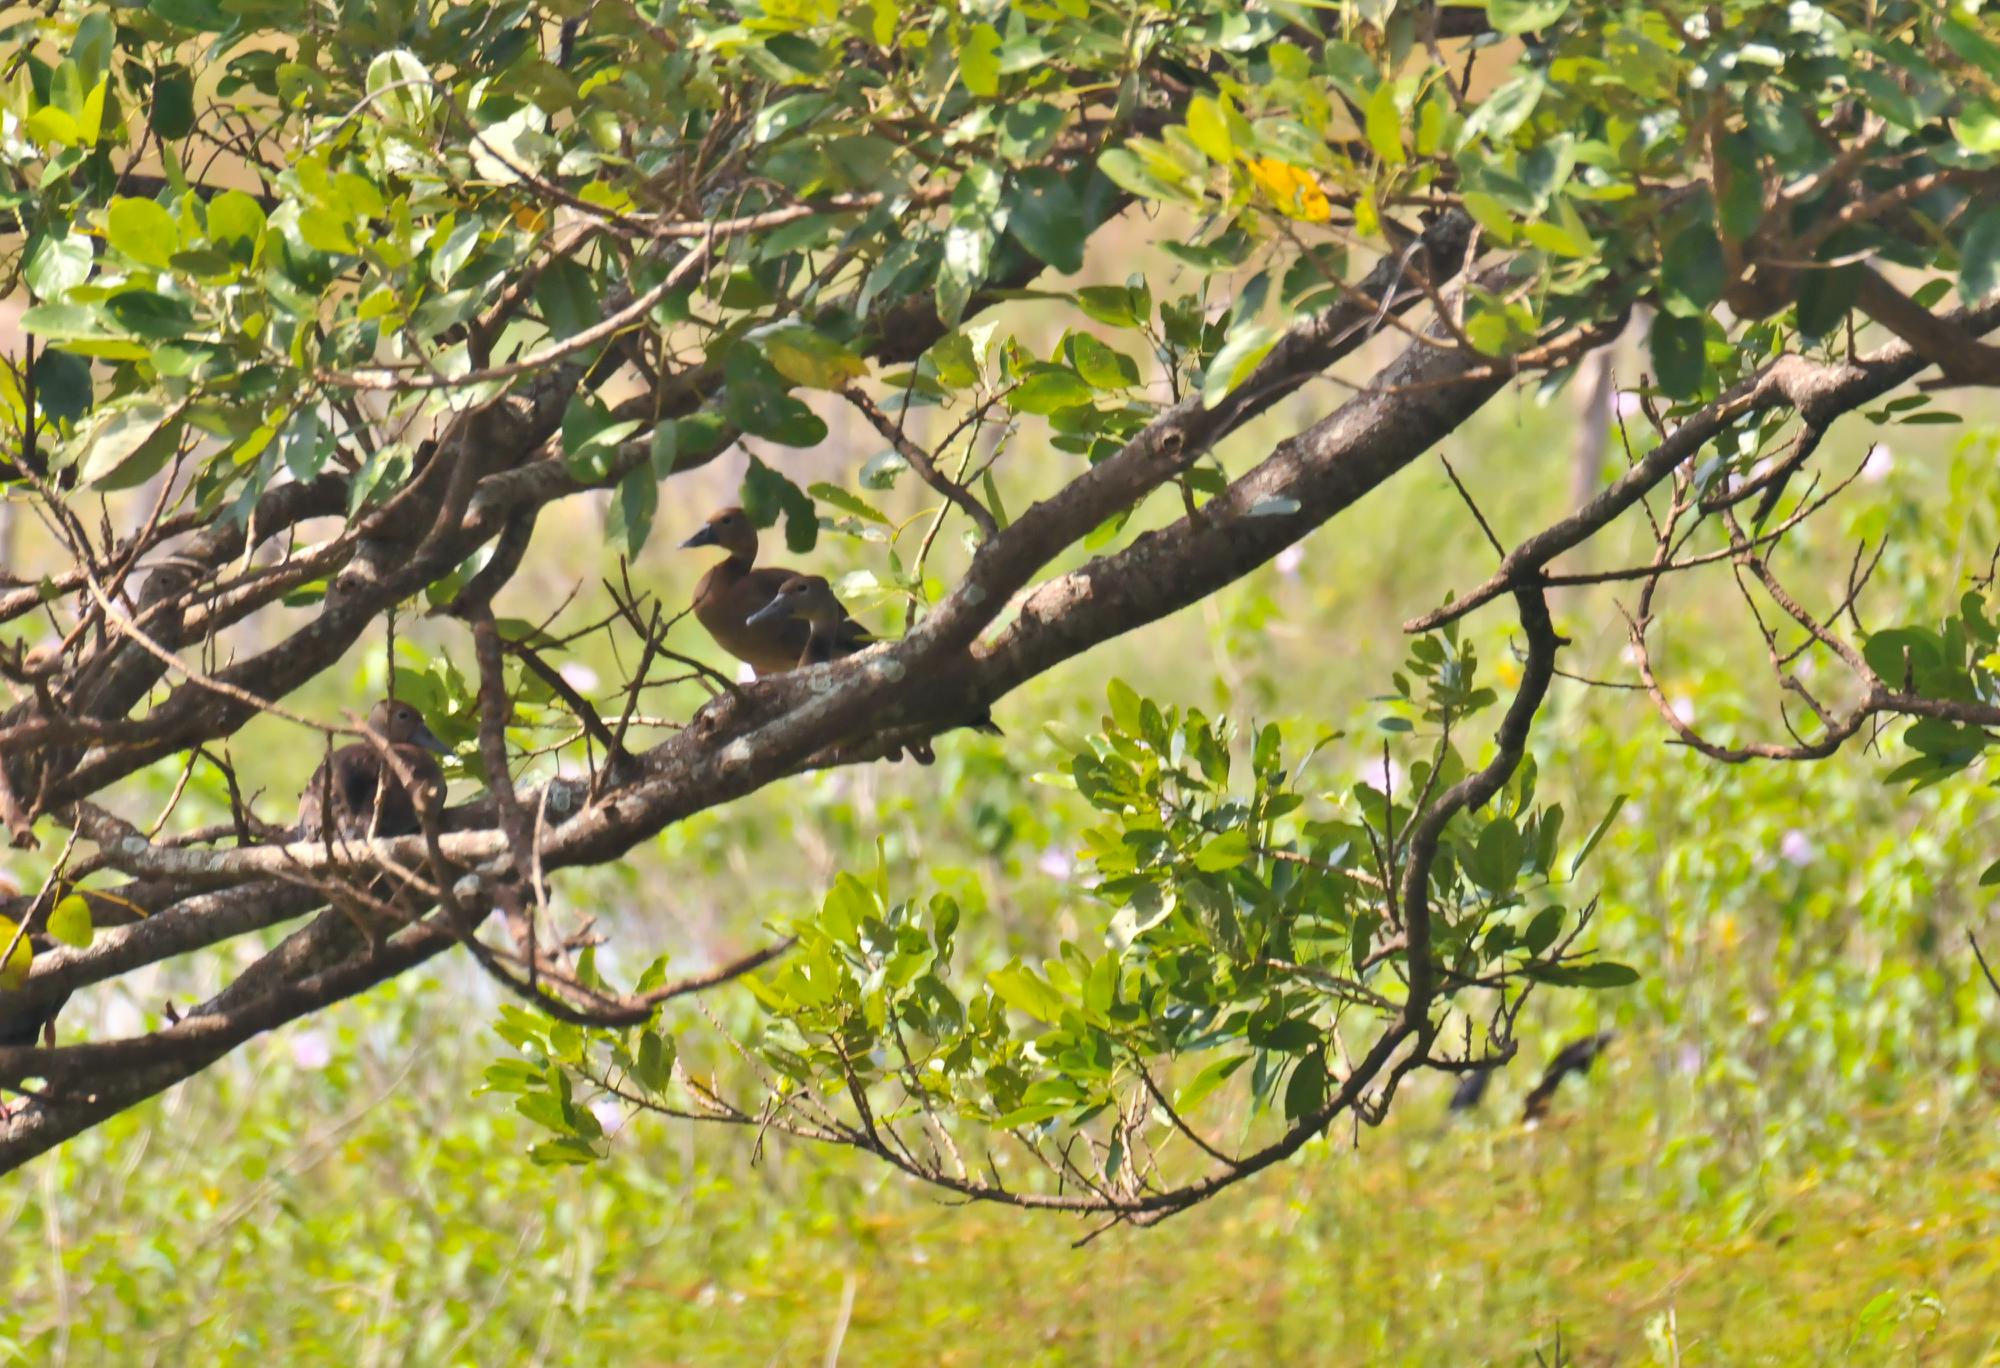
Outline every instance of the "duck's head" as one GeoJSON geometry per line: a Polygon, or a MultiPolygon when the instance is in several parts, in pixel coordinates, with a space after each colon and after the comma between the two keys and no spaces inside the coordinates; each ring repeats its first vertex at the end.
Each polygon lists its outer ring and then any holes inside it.
{"type": "Polygon", "coordinates": [[[367,720],[368,727],[392,744],[409,744],[440,754],[449,754],[449,750],[429,728],[420,712],[408,702],[386,697],[372,707],[367,720]]]}
{"type": "Polygon", "coordinates": [[[754,560],[757,547],[757,529],[741,507],[729,506],[709,516],[702,528],[681,544],[683,548],[716,547],[727,551],[733,556],[754,560]]]}
{"type": "Polygon", "coordinates": [[[749,625],[779,622],[795,618],[817,623],[837,620],[842,615],[842,608],[824,577],[795,574],[782,584],[769,602],[746,620],[749,625]]]}

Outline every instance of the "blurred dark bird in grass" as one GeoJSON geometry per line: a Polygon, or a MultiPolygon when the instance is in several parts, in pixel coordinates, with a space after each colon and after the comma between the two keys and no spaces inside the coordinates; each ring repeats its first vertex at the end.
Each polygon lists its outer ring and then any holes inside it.
{"type": "Polygon", "coordinates": [[[1613,1041],[1615,1032],[1603,1031],[1571,1042],[1560,1049],[1550,1062],[1542,1078],[1524,1099],[1523,1122],[1539,1121],[1547,1112],[1557,1089],[1569,1074],[1587,1074],[1597,1058],[1613,1041]]]}

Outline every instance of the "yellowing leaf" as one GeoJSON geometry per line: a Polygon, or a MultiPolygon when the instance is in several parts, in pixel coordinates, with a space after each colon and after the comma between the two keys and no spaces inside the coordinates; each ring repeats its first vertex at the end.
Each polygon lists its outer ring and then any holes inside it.
{"type": "MultiPolygon", "coordinates": [[[[0,989],[15,991],[24,986],[33,957],[33,950],[26,935],[21,935],[11,955],[6,955],[4,962],[0,962],[0,989]]],[[[18,928],[16,923],[5,917],[0,917],[0,955],[5,955],[8,945],[15,943],[18,928]]]]}
{"type": "Polygon", "coordinates": [[[1191,101],[1186,118],[1187,133],[1197,147],[1213,161],[1226,165],[1234,158],[1235,146],[1224,107],[1212,98],[1205,95],[1198,95],[1191,101]]]}
{"type": "Polygon", "coordinates": [[[80,948],[88,947],[92,940],[94,931],[93,920],[87,899],[79,894],[71,894],[58,902],[49,914],[46,926],[47,934],[59,943],[80,948]]]}
{"type": "Polygon", "coordinates": [[[793,384],[836,391],[851,380],[867,374],[867,363],[853,351],[800,321],[787,320],[752,331],[748,336],[759,343],[772,367],[793,384]]]}

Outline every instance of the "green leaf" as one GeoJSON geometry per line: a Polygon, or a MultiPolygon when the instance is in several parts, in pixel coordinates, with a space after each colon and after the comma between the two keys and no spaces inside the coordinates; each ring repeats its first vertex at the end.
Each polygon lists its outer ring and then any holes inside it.
{"type": "Polygon", "coordinates": [[[37,299],[47,301],[58,300],[89,278],[93,262],[93,253],[90,240],[81,233],[72,232],[62,237],[39,235],[31,241],[24,271],[26,282],[37,299]]]}
{"type": "Polygon", "coordinates": [[[1971,220],[1960,242],[1960,267],[1957,291],[1967,306],[1976,306],[2000,286],[2000,203],[1990,203],[1971,220]]]}
{"type": "Polygon", "coordinates": [[[832,103],[831,96],[820,92],[808,92],[777,100],[759,111],[752,123],[753,135],[758,142],[770,142],[786,134],[805,127],[832,103]]]}
{"type": "Polygon", "coordinates": [[[1007,400],[1008,406],[1018,412],[1047,415],[1062,409],[1091,403],[1095,393],[1091,386],[1074,370],[1068,367],[1040,364],[1024,381],[1008,393],[1007,400]]]}
{"type": "Polygon", "coordinates": [[[1208,873],[1221,872],[1236,868],[1249,859],[1251,852],[1249,832],[1242,828],[1236,828],[1212,839],[1195,855],[1193,863],[1196,869],[1208,873]]]}
{"type": "Polygon", "coordinates": [[[1016,958],[1006,966],[989,974],[988,981],[993,990],[1009,1005],[1029,1016],[1047,1023],[1054,1023],[1059,1019],[1065,1006],[1065,999],[1043,978],[1016,958]]]}
{"type": "Polygon", "coordinates": [[[1251,1060],[1251,1055],[1239,1055],[1215,1060],[1206,1066],[1192,1079],[1177,1091],[1175,1097],[1176,1110],[1185,1117],[1218,1087],[1251,1060]]]}
{"type": "Polygon", "coordinates": [[[1541,910],[1533,919],[1523,934],[1521,944],[1531,956],[1542,954],[1558,938],[1566,913],[1561,905],[1552,905],[1541,910]]]}
{"type": "Polygon", "coordinates": [[[549,328],[551,339],[560,342],[572,337],[601,321],[601,310],[594,278],[588,269],[572,258],[562,257],[552,261],[536,282],[534,295],[537,307],[549,328]]]}
{"type": "Polygon", "coordinates": [[[286,467],[298,480],[307,481],[317,476],[331,447],[322,441],[324,433],[318,412],[310,404],[300,406],[286,424],[280,438],[281,457],[286,467]]]}
{"type": "Polygon", "coordinates": [[[1186,116],[1186,126],[1189,137],[1200,150],[1214,162],[1225,165],[1233,161],[1236,150],[1229,119],[1222,105],[1209,95],[1197,94],[1190,102],[1186,116]]]}
{"type": "Polygon", "coordinates": [[[1232,329],[1227,340],[1207,367],[1202,384],[1202,402],[1212,410],[1251,374],[1283,333],[1283,329],[1272,324],[1250,323],[1232,329]]]}
{"type": "Polygon", "coordinates": [[[852,493],[829,483],[821,482],[810,485],[807,491],[813,498],[868,521],[887,526],[892,524],[890,518],[852,493]]]}
{"type": "Polygon", "coordinates": [[[1323,1053],[1315,1052],[1300,1060],[1294,1070],[1288,1083],[1284,1099],[1284,1112],[1287,1120],[1297,1120],[1313,1114],[1324,1104],[1328,1082],[1323,1053]]]}
{"type": "Polygon", "coordinates": [[[608,525],[626,558],[636,558],[648,539],[658,504],[658,481],[650,463],[641,463],[620,480],[608,511],[608,525]]]}
{"type": "Polygon", "coordinates": [[[1581,867],[1603,838],[1621,811],[1629,795],[1621,793],[1616,796],[1603,816],[1589,834],[1571,862],[1568,875],[1573,879],[1581,867]]]}
{"type": "Polygon", "coordinates": [[[860,473],[860,481],[864,487],[873,490],[885,490],[893,488],[899,476],[909,469],[908,462],[901,454],[893,450],[878,453],[864,464],[860,473]]]}
{"type": "Polygon", "coordinates": [[[154,74],[147,116],[150,127],[162,139],[169,142],[177,142],[187,137],[195,126],[194,82],[187,68],[177,63],[163,66],[154,74]]]}
{"type": "Polygon", "coordinates": [[[935,291],[937,315],[942,323],[955,327],[963,316],[975,288],[984,281],[991,261],[994,233],[989,223],[956,219],[946,231],[935,291]]]}
{"type": "Polygon", "coordinates": [[[1466,119],[1458,138],[1461,149],[1481,139],[1493,145],[1503,144],[1525,123],[1549,88],[1548,77],[1539,69],[1533,69],[1494,90],[1466,119]]]}
{"type": "Polygon", "coordinates": [[[1939,25],[1938,32],[1945,44],[1962,59],[1978,67],[1990,78],[2000,82],[2000,45],[1960,17],[1952,15],[1939,25]]]}
{"type": "MultiPolygon", "coordinates": [[[[1046,156],[1063,128],[1064,112],[1059,106],[1042,100],[1022,100],[1009,103],[1001,119],[996,145],[1002,156],[1014,163],[1033,163],[1046,156]]],[[[1050,168],[1036,168],[1052,174],[1050,168]]]]}
{"type": "Polygon", "coordinates": [[[1408,160],[1403,141],[1403,120],[1397,101],[1394,83],[1386,80],[1378,85],[1369,100],[1365,110],[1365,132],[1370,145],[1385,165],[1400,165],[1408,160]]]}
{"type": "Polygon", "coordinates": [[[544,1167],[583,1165],[598,1162],[600,1158],[589,1141],[579,1137],[569,1136],[532,1145],[528,1151],[529,1161],[544,1167]]]}
{"type": "Polygon", "coordinates": [[[655,1095],[664,1091],[671,1085],[673,1068],[677,1052],[673,1038],[663,1038],[654,1030],[648,1029],[643,1032],[632,1070],[634,1078],[655,1095]]]}
{"type": "Polygon", "coordinates": [[[1089,318],[1112,327],[1129,329],[1139,327],[1146,320],[1134,291],[1122,286],[1089,286],[1077,291],[1076,298],[1079,307],[1089,318]]]}
{"type": "Polygon", "coordinates": [[[88,362],[84,358],[57,350],[45,350],[36,358],[32,373],[35,389],[36,406],[45,417],[74,421],[89,411],[94,397],[94,386],[88,362]]]}
{"type": "Polygon", "coordinates": [[[119,326],[135,336],[156,341],[174,341],[186,336],[194,329],[194,320],[188,305],[183,301],[154,291],[142,289],[125,289],[105,300],[104,309],[119,326]]]}
{"type": "Polygon", "coordinates": [[[235,16],[224,11],[219,0],[149,0],[145,7],[167,22],[176,26],[200,32],[220,32],[238,21],[235,16]]]}
{"type": "Polygon", "coordinates": [[[1107,685],[1107,699],[1113,725],[1126,736],[1139,736],[1142,730],[1141,721],[1142,706],[1144,701],[1132,687],[1122,679],[1114,677],[1107,685]]]}
{"type": "MultiPolygon", "coordinates": [[[[430,69],[405,48],[391,48],[368,63],[368,99],[393,124],[411,124],[419,128],[428,122],[435,98],[430,91],[430,69]]],[[[495,128],[487,128],[484,139],[503,135],[495,128]]]]}
{"type": "Polygon", "coordinates": [[[168,267],[171,257],[182,247],[181,232],[168,211],[152,200],[135,198],[119,198],[113,200],[106,214],[106,238],[112,247],[133,261],[159,268],[168,267]]]}
{"type": "Polygon", "coordinates": [[[252,265],[266,229],[266,215],[254,198],[240,191],[226,190],[214,198],[207,207],[207,229],[210,240],[227,252],[232,259],[245,266],[252,265]]]}
{"type": "Polygon", "coordinates": [[[962,331],[954,331],[933,344],[927,353],[939,383],[949,390],[969,389],[979,381],[981,373],[979,364],[971,338],[962,331]]]}
{"type": "Polygon", "coordinates": [[[811,498],[788,478],[753,456],[742,482],[740,498],[746,513],[759,526],[770,527],[782,513],[785,520],[787,548],[796,554],[813,550],[818,538],[818,515],[811,498]]]}
{"type": "Polygon", "coordinates": [[[1008,232],[1041,261],[1066,275],[1081,271],[1088,232],[1082,206],[1066,178],[1050,168],[1031,168],[1017,176],[1008,219],[1008,232]]]}
{"type": "Polygon", "coordinates": [[[581,392],[574,396],[564,411],[561,426],[561,438],[565,463],[580,481],[594,482],[607,479],[619,444],[642,426],[642,420],[613,421],[609,410],[592,396],[581,392]]]}
{"type": "Polygon", "coordinates": [[[1089,334],[1077,332],[1069,340],[1070,355],[1079,374],[1093,387],[1105,390],[1128,388],[1138,384],[1139,378],[1136,365],[1131,359],[1089,334]]]}
{"type": "Polygon", "coordinates": [[[1519,830],[1510,818],[1496,816],[1479,834],[1471,860],[1467,864],[1467,870],[1481,886],[1495,893],[1507,893],[1518,881],[1522,850],[1519,830]]]}
{"type": "Polygon", "coordinates": [[[62,944],[78,948],[87,948],[92,942],[94,931],[92,914],[87,899],[80,894],[72,894],[61,899],[49,913],[45,929],[50,938],[62,944]]]}
{"type": "Polygon", "coordinates": [[[1561,986],[1591,989],[1609,989],[1629,986],[1641,980],[1639,973],[1627,965],[1606,961],[1599,961],[1581,965],[1545,965],[1531,963],[1523,967],[1526,976],[1536,981],[1561,986]]]}
{"type": "Polygon", "coordinates": [[[804,447],[816,446],[827,438],[826,422],[784,388],[786,382],[752,342],[746,341],[730,348],[724,366],[728,384],[723,406],[727,417],[747,432],[789,446],[804,447]]]}
{"type": "Polygon", "coordinates": [[[1705,319],[1675,316],[1663,310],[1655,316],[1649,334],[1650,349],[1657,382],[1663,391],[1674,398],[1691,398],[1700,392],[1707,370],[1705,350],[1705,319]]]}
{"type": "Polygon", "coordinates": [[[1719,239],[1711,222],[1697,221],[1681,231],[1667,246],[1662,261],[1662,304],[1670,311],[1692,317],[1705,313],[1721,298],[1725,282],[1726,267],[1719,239]]]}
{"type": "Polygon", "coordinates": [[[1864,661],[1892,688],[1901,690],[1907,672],[1918,682],[1928,673],[1941,669],[1945,663],[1943,644],[1937,634],[1924,628],[1906,627],[1881,630],[1869,635],[1863,645],[1864,661]]]}
{"type": "Polygon", "coordinates": [[[171,454],[178,425],[169,423],[179,412],[148,398],[129,397],[103,406],[88,429],[77,437],[77,447],[83,454],[80,478],[86,483],[109,489],[130,487],[153,475],[171,454]]]}
{"type": "Polygon", "coordinates": [[[997,95],[999,86],[1001,37],[994,25],[981,23],[973,26],[967,33],[960,52],[960,72],[967,88],[975,97],[990,98],[997,95]]]}
{"type": "Polygon", "coordinates": [[[1800,332],[1808,337],[1817,338],[1834,335],[1846,319],[1858,294],[1860,275],[1855,268],[1803,271],[1796,306],[1796,319],[1800,332]]]}
{"type": "Polygon", "coordinates": [[[712,413],[699,412],[682,419],[662,421],[654,430],[649,457],[656,476],[663,479],[682,470],[694,468],[718,451],[732,437],[725,422],[712,413]]]}
{"type": "Polygon", "coordinates": [[[61,109],[51,106],[45,106],[34,111],[26,121],[26,131],[37,143],[59,147],[75,146],[85,141],[75,118],[61,109]]]}
{"type": "Polygon", "coordinates": [[[1489,0],[1487,7],[1488,20],[1494,29],[1501,33],[1518,34],[1538,31],[1547,28],[1561,18],[1569,9],[1571,0],[1489,0]]]}

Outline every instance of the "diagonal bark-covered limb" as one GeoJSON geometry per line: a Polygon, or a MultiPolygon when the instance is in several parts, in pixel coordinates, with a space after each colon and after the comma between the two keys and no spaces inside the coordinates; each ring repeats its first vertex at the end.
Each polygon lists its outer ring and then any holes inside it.
{"type": "Polygon", "coordinates": [[[324,900],[307,888],[275,881],[262,881],[225,889],[193,893],[150,917],[122,926],[98,930],[88,948],[59,947],[36,956],[24,988],[0,995],[0,1005],[38,1006],[59,999],[76,989],[242,935],[264,930],[310,912],[324,900]]]}
{"type": "Polygon", "coordinates": [[[1484,367],[1479,356],[1413,345],[1371,384],[1328,416],[1278,445],[1274,452],[1204,507],[1200,516],[1139,537],[1127,548],[1041,585],[1025,601],[1015,622],[978,658],[977,674],[985,692],[1002,693],[1086,648],[1190,605],[1252,570],[1357,502],[1461,426],[1502,387],[1497,377],[1466,378],[1484,367]]]}
{"type": "MultiPolygon", "coordinates": [[[[448,467],[445,489],[411,504],[408,519],[354,543],[365,572],[347,576],[342,595],[331,596],[313,622],[276,646],[215,673],[215,678],[264,697],[279,697],[339,659],[390,605],[435,581],[496,536],[504,543],[488,567],[498,576],[519,567],[515,551],[536,508],[591,487],[542,451],[590,363],[579,356],[526,380],[514,393],[467,417],[471,435],[441,443],[440,468],[448,467]]],[[[140,723],[113,724],[116,742],[63,756],[64,777],[39,796],[43,809],[82,798],[168,754],[227,735],[248,721],[254,710],[184,683],[140,723]]],[[[167,668],[154,652],[120,643],[104,666],[116,684],[94,684],[89,716],[120,719],[161,680],[167,668]]],[[[919,353],[944,331],[927,299],[877,321],[866,349],[885,361],[919,353]]],[[[182,594],[242,551],[242,532],[226,525],[211,534],[212,546],[153,575],[162,597],[182,594]]],[[[234,619],[210,617],[193,624],[177,618],[148,624],[149,637],[168,652],[185,646],[190,625],[215,630],[234,619]]],[[[345,505],[346,481],[329,475],[314,483],[312,515],[339,512],[345,505]]],[[[720,371],[709,372],[705,390],[689,395],[687,408],[697,408],[721,383],[720,371]]],[[[638,438],[618,474],[650,456],[650,439],[638,438]]],[[[989,286],[994,292],[1024,282],[1041,268],[1024,262],[1021,279],[1002,278],[989,286]]],[[[0,735],[32,715],[18,707],[0,716],[0,735]]],[[[297,486],[279,486],[265,501],[298,501],[297,486]]],[[[483,595],[500,587],[491,574],[478,587],[483,595]]],[[[247,614],[263,600],[245,600],[235,615],[247,614]]]]}
{"type": "Polygon", "coordinates": [[[67,1047],[63,1052],[0,1048],[0,1078],[50,1070],[51,1099],[35,1101],[0,1120],[0,1172],[5,1172],[117,1112],[194,1074],[248,1039],[358,993],[420,965],[454,943],[453,933],[432,920],[406,928],[373,950],[320,967],[288,981],[273,982],[254,999],[242,990],[243,979],[163,1032],[130,1040],[67,1047]]]}
{"type": "Polygon", "coordinates": [[[1870,265],[1863,263],[1853,268],[1858,273],[1857,308],[1909,345],[1924,360],[1936,366],[1947,383],[1955,385],[2000,385],[2000,348],[1975,339],[1952,317],[1934,314],[1905,295],[1870,265]]]}
{"type": "MultiPolygon", "coordinates": [[[[1474,412],[1500,383],[1478,358],[1430,345],[1416,345],[1364,394],[1284,446],[1190,523],[1111,559],[1123,575],[1154,582],[1150,592],[1074,606],[1083,630],[1063,631],[1064,617],[1036,615],[1010,629],[1001,651],[967,658],[964,644],[1047,559],[1193,460],[1199,452],[1364,340],[1372,314],[1343,307],[1307,324],[1275,348],[1245,386],[1213,411],[1194,403],[1172,411],[1099,471],[1028,511],[983,554],[985,580],[1002,596],[982,600],[977,579],[954,595],[960,616],[946,626],[815,671],[764,681],[642,758],[642,777],[609,790],[570,821],[545,833],[537,851],[544,869],[603,862],[684,816],[731,800],[802,767],[862,722],[926,716],[937,694],[911,665],[954,660],[971,671],[970,690],[990,698],[1039,669],[1179,606],[1201,583],[1224,584],[1360,497],[1474,412]]],[[[186,1053],[225,1028],[210,1024],[162,1043],[167,1034],[0,1059],[0,1067],[73,1076],[83,1068],[128,1067],[157,1087],[175,1081],[154,1068],[153,1051],[186,1053]]],[[[327,970],[326,957],[359,936],[343,919],[328,912],[246,972],[228,992],[237,998],[277,992],[327,970]]],[[[113,864],[157,876],[178,873],[194,881],[275,874],[305,853],[283,847],[214,852],[127,849],[111,852],[113,864]]],[[[506,843],[497,831],[445,836],[453,861],[498,858],[506,843]]],[[[510,470],[494,478],[504,486],[552,488],[546,467],[510,470]]],[[[496,529],[511,504],[486,505],[496,529]]],[[[489,482],[467,507],[476,523],[489,482]]],[[[127,1103],[146,1093],[119,1089],[127,1103]]],[[[391,858],[422,858],[399,850],[391,858]]]]}

